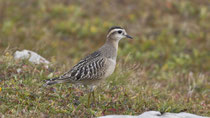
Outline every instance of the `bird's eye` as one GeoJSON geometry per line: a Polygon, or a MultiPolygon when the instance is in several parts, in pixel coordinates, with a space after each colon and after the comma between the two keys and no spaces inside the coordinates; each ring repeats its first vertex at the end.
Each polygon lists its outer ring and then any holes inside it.
{"type": "Polygon", "coordinates": [[[121,32],[123,31],[118,31],[119,34],[123,33],[121,32]]]}

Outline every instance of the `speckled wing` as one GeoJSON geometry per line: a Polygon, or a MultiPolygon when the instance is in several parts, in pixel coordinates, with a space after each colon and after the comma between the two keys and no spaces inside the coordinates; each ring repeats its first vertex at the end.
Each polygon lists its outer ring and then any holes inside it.
{"type": "Polygon", "coordinates": [[[64,80],[64,79],[71,82],[77,82],[85,80],[101,79],[105,74],[105,66],[106,58],[103,57],[100,51],[97,51],[89,55],[83,59],[77,64],[69,71],[63,75],[59,77],[59,80],[64,80]]]}

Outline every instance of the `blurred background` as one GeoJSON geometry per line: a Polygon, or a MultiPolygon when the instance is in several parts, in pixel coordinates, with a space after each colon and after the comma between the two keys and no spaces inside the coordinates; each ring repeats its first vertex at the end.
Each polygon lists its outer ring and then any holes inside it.
{"type": "MultiPolygon", "coordinates": [[[[54,64],[53,70],[61,73],[68,69],[78,62],[81,58],[92,52],[101,46],[105,42],[108,29],[112,26],[120,26],[126,29],[128,33],[134,38],[134,40],[122,39],[119,45],[118,58],[118,66],[115,73],[111,78],[111,84],[120,82],[117,80],[123,80],[121,85],[129,88],[131,84],[134,89],[129,93],[136,94],[135,90],[140,91],[148,91],[139,95],[151,94],[155,88],[159,93],[150,96],[157,96],[158,100],[167,101],[166,98],[173,98],[171,103],[175,104],[184,102],[189,96],[190,92],[195,92],[193,97],[197,100],[191,101],[187,111],[205,115],[210,115],[208,111],[210,107],[208,98],[210,81],[210,6],[210,0],[155,0],[151,1],[147,0],[94,0],[90,1],[84,0],[79,0],[75,1],[71,0],[0,0],[0,54],[4,55],[8,53],[12,55],[16,50],[28,49],[36,52],[44,57],[54,64]],[[133,65],[140,65],[140,69],[132,70],[133,65]],[[139,85],[148,89],[140,90],[139,85]],[[127,70],[132,71],[132,75],[125,72],[127,70]],[[177,93],[181,100],[177,101],[177,93]],[[168,97],[159,97],[163,94],[168,97]],[[117,77],[120,73],[124,76],[117,77]],[[171,94],[167,96],[169,90],[171,94]],[[194,107],[190,104],[196,104],[194,107]]],[[[149,106],[145,107],[130,107],[134,112],[125,112],[133,114],[142,112],[147,108],[156,110],[158,109],[167,110],[167,107],[154,106],[155,102],[153,107],[149,106]]],[[[45,72],[47,73],[43,79],[51,72],[45,72]]],[[[3,75],[8,72],[1,72],[3,75]]],[[[146,101],[146,103],[151,103],[151,101],[146,101]]],[[[188,106],[183,103],[183,107],[188,106]]]]}
{"type": "Polygon", "coordinates": [[[8,47],[13,50],[29,49],[37,52],[49,60],[56,59],[56,61],[60,61],[67,62],[76,61],[80,58],[95,50],[104,43],[108,29],[112,26],[121,26],[126,28],[127,32],[136,39],[132,41],[128,40],[123,40],[120,42],[119,59],[123,59],[126,56],[128,60],[137,62],[147,66],[151,66],[155,64],[157,68],[168,69],[176,69],[181,70],[207,72],[210,68],[210,25],[209,21],[210,17],[210,2],[207,0],[156,0],[152,2],[145,0],[132,0],[128,1],[124,0],[117,0],[113,1],[109,0],[103,1],[95,0],[91,2],[83,0],[74,1],[70,0],[20,0],[16,1],[10,0],[1,0],[0,9],[0,48],[2,53],[8,47]]]}

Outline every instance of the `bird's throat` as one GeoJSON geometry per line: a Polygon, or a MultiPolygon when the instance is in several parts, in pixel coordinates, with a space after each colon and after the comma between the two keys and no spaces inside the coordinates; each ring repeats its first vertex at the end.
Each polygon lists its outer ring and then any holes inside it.
{"type": "Polygon", "coordinates": [[[115,48],[117,52],[118,48],[119,40],[115,39],[107,39],[107,42],[105,43],[107,43],[111,46],[115,48]]]}

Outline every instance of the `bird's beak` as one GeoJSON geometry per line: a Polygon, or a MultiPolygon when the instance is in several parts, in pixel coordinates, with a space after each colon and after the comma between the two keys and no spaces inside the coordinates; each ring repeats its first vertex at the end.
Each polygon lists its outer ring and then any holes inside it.
{"type": "Polygon", "coordinates": [[[128,35],[124,35],[128,38],[131,39],[132,39],[134,38],[128,35]]]}

